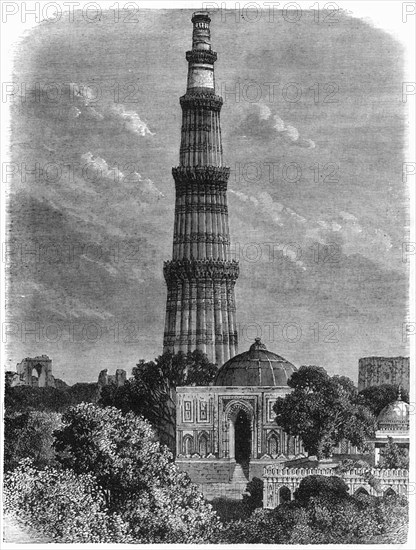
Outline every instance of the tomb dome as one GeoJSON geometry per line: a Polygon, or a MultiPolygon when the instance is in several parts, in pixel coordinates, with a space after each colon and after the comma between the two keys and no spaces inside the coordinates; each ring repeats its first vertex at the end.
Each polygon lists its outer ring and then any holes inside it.
{"type": "Polygon", "coordinates": [[[264,386],[287,387],[287,382],[293,373],[297,371],[296,367],[284,358],[272,352],[267,350],[266,346],[262,343],[260,338],[256,338],[254,343],[250,347],[248,351],[237,355],[226,362],[218,371],[214,384],[216,386],[264,386]]]}

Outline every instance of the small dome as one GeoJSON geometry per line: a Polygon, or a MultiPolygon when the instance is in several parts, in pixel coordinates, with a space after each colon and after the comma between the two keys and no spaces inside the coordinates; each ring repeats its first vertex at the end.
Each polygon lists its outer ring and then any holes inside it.
{"type": "Polygon", "coordinates": [[[382,409],[377,419],[378,426],[380,430],[389,431],[409,431],[409,405],[405,402],[401,400],[401,397],[399,393],[398,399],[390,403],[382,409]]]}
{"type": "Polygon", "coordinates": [[[293,373],[297,371],[297,368],[285,359],[278,355],[267,350],[266,346],[261,342],[260,338],[256,338],[248,351],[235,356],[228,361],[219,369],[214,385],[219,386],[287,386],[287,382],[293,373]]]}

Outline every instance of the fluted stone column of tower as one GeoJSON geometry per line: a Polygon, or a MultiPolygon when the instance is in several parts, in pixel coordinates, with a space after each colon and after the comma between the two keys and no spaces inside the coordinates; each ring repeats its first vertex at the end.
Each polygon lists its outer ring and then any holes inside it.
{"type": "Polygon", "coordinates": [[[229,230],[226,192],[230,169],[224,166],[220,124],[220,113],[223,102],[222,98],[215,94],[214,65],[218,55],[211,50],[210,31],[210,18],[207,12],[195,12],[193,16],[193,42],[191,51],[186,52],[186,58],[189,64],[186,94],[180,98],[182,113],[182,127],[179,166],[172,169],[175,184],[176,195],[173,248],[173,259],[164,263],[164,274],[168,290],[164,342],[164,351],[191,351],[198,349],[206,353],[211,361],[220,365],[237,353],[237,331],[234,287],[239,271],[238,261],[229,259],[229,230]]]}

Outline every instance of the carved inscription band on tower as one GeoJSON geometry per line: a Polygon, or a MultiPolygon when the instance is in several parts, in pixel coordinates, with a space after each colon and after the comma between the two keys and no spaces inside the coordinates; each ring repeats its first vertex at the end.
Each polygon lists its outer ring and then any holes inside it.
{"type": "Polygon", "coordinates": [[[211,361],[221,365],[237,353],[237,331],[234,287],[239,273],[238,261],[229,261],[229,229],[226,191],[230,170],[223,166],[223,155],[220,122],[220,113],[223,101],[215,92],[214,65],[218,55],[211,50],[210,31],[210,19],[207,12],[196,12],[193,16],[193,43],[191,51],[186,52],[186,58],[189,64],[187,91],[180,99],[182,111],[182,124],[179,166],[172,169],[176,191],[173,249],[173,259],[164,263],[164,274],[167,286],[167,301],[164,340],[164,351],[186,352],[198,349],[206,353],[211,361]]]}

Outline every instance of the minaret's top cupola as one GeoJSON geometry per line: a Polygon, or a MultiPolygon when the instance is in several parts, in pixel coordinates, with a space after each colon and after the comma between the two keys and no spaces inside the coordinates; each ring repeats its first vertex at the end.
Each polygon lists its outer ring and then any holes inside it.
{"type": "Polygon", "coordinates": [[[194,26],[193,31],[193,39],[192,50],[211,50],[210,29],[210,24],[211,20],[209,16],[208,12],[201,11],[193,13],[192,21],[194,26]]]}
{"type": "Polygon", "coordinates": [[[194,12],[192,19],[193,25],[193,31],[192,50],[186,52],[186,58],[189,63],[188,75],[187,92],[198,91],[203,91],[209,93],[215,93],[214,68],[214,63],[217,58],[217,53],[211,50],[210,25],[210,18],[208,12],[204,11],[194,12]]]}

